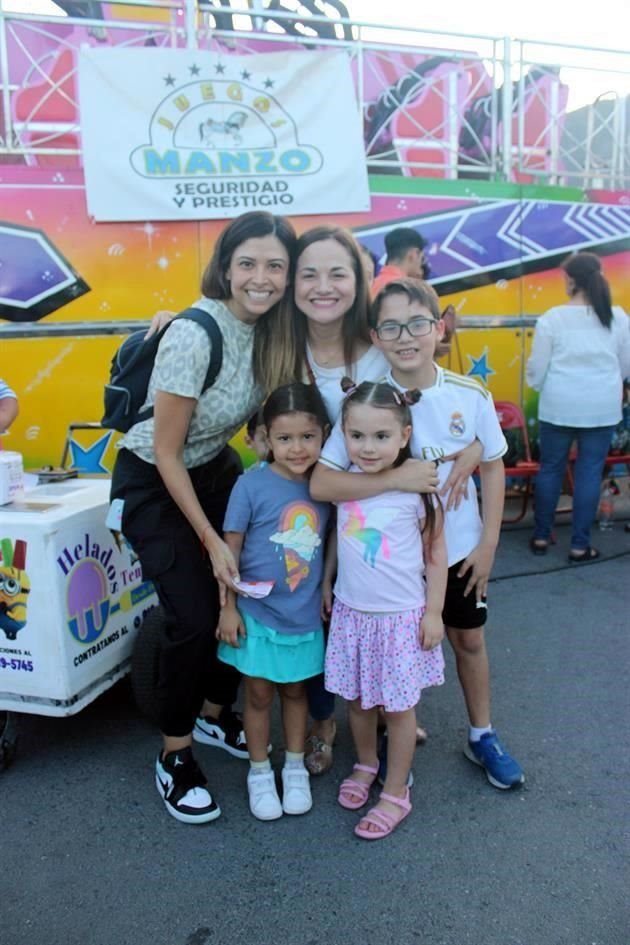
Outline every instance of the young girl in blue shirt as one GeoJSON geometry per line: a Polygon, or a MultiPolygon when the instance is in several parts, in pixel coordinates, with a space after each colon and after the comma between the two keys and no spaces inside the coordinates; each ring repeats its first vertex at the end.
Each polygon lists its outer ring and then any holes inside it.
{"type": "Polygon", "coordinates": [[[240,579],[247,582],[273,581],[272,591],[264,598],[244,596],[230,589],[218,623],[219,658],[237,668],[245,678],[244,727],[248,741],[250,768],[247,781],[251,813],[260,820],[274,820],[285,814],[305,814],[312,806],[308,771],[304,765],[304,738],[308,709],[305,680],[323,672],[324,654],[321,595],[329,505],[310,499],[309,480],[329,425],[323,400],[315,386],[295,383],[278,388],[267,400],[263,412],[269,447],[269,463],[240,477],[231,493],[224,524],[225,540],[237,563],[240,579]],[[281,802],[268,756],[271,705],[277,688],[281,697],[286,756],[282,774],[283,797],[281,802]]]}

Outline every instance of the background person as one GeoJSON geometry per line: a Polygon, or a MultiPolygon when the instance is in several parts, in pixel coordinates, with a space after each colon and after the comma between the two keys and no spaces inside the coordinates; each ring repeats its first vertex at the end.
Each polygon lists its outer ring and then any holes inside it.
{"type": "Polygon", "coordinates": [[[535,480],[535,529],[529,545],[534,554],[546,554],[572,442],[577,442],[577,457],[575,463],[571,538],[569,561],[576,562],[598,558],[599,552],[590,546],[590,532],[598,505],[604,464],[615,428],[622,416],[623,379],[630,374],[630,322],[621,308],[612,306],[609,285],[602,272],[599,258],[591,252],[577,252],[562,265],[569,303],[552,308],[538,319],[526,374],[528,384],[540,393],[538,408],[541,469],[535,480]]]}
{"type": "Polygon", "coordinates": [[[256,458],[254,465],[248,467],[248,471],[252,469],[258,468],[266,463],[268,454],[268,448],[267,433],[264,421],[262,408],[249,418],[246,425],[246,431],[244,437],[245,444],[254,454],[256,458]]]}
{"type": "Polygon", "coordinates": [[[373,282],[378,270],[378,260],[375,254],[366,246],[362,244],[359,244],[366,277],[369,289],[371,289],[373,282]]]}
{"type": "Polygon", "coordinates": [[[406,277],[421,279],[425,279],[429,274],[424,252],[426,245],[426,241],[418,231],[410,227],[399,227],[391,230],[385,235],[386,260],[384,265],[372,283],[372,294],[374,298],[382,288],[390,282],[406,277]]]}
{"type": "MultiPolygon", "coordinates": [[[[13,390],[0,378],[0,434],[5,433],[17,417],[19,413],[19,406],[17,396],[13,390]]],[[[2,442],[0,439],[0,448],[2,448],[2,442]]]]}

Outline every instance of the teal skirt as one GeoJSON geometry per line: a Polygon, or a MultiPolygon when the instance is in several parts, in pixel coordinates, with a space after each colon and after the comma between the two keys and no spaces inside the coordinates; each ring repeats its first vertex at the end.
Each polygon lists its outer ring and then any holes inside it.
{"type": "Polygon", "coordinates": [[[239,611],[246,630],[246,637],[239,637],[239,647],[235,648],[222,641],[218,645],[218,656],[220,660],[235,667],[244,675],[268,680],[277,683],[289,683],[302,681],[323,672],[324,668],[324,638],[322,626],[304,634],[283,634],[262,624],[251,616],[239,611]]]}

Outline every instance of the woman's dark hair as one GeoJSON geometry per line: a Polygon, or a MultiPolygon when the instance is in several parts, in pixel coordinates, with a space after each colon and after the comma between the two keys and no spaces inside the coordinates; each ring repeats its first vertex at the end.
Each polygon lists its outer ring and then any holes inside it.
{"type": "MultiPolygon", "coordinates": [[[[277,417],[295,413],[303,413],[312,417],[320,427],[325,438],[330,427],[330,423],[325,404],[321,394],[316,386],[299,382],[294,382],[281,386],[272,392],[262,408],[263,419],[268,432],[270,433],[273,422],[277,417]]],[[[273,455],[270,451],[269,462],[273,461],[273,455]]]]}
{"type": "Polygon", "coordinates": [[[603,326],[610,328],[613,320],[612,303],[609,285],[602,272],[600,258],[593,253],[585,251],[579,251],[571,256],[562,264],[562,268],[574,284],[570,294],[574,295],[582,291],[603,326]]]}
{"type": "MultiPolygon", "coordinates": [[[[354,303],[344,315],[342,328],[345,366],[349,374],[356,359],[355,353],[357,342],[362,341],[369,345],[371,343],[369,335],[369,312],[370,304],[369,289],[361,256],[361,249],[351,232],[343,228],[330,225],[322,225],[308,230],[298,238],[294,257],[297,264],[302,253],[313,244],[327,240],[334,240],[346,250],[350,256],[356,282],[356,290],[354,303]]],[[[296,305],[292,326],[295,337],[295,357],[294,376],[303,377],[307,332],[307,318],[296,305]]]]}
{"type": "MultiPolygon", "coordinates": [[[[350,377],[344,377],[341,382],[342,389],[346,394],[341,410],[341,422],[344,429],[349,408],[354,405],[365,405],[394,412],[402,428],[413,425],[410,407],[421,399],[421,392],[416,389],[401,392],[388,383],[364,381],[356,387],[350,377]]],[[[425,522],[422,529],[423,535],[426,531],[429,544],[438,532],[438,518],[436,506],[429,495],[420,493],[425,511],[425,522]]],[[[412,456],[409,442],[400,451],[394,464],[396,468],[412,456]]],[[[441,510],[440,498],[436,495],[437,503],[441,510]]]]}
{"type": "MultiPolygon", "coordinates": [[[[285,218],[263,211],[252,211],[239,216],[224,228],[215,245],[213,255],[202,276],[201,291],[205,297],[222,301],[230,299],[231,291],[226,274],[235,251],[247,240],[275,235],[288,254],[288,277],[294,265],[296,234],[291,223],[285,218]]],[[[253,352],[253,369],[255,380],[266,391],[272,390],[288,376],[284,343],[284,326],[289,318],[292,305],[288,291],[283,298],[256,322],[253,352]]]]}
{"type": "Polygon", "coordinates": [[[378,293],[372,303],[370,315],[370,327],[376,329],[383,301],[391,295],[402,294],[406,296],[409,302],[416,302],[429,309],[434,320],[439,320],[441,316],[439,299],[433,287],[420,279],[408,278],[402,278],[386,284],[378,293]]]}

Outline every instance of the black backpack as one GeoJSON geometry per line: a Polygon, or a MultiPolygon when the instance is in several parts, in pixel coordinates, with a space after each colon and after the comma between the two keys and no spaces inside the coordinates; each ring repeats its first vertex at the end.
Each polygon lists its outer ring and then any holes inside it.
{"type": "MultiPolygon", "coordinates": [[[[125,433],[135,424],[151,418],[154,412],[153,407],[141,409],[146,399],[148,387],[159,343],[174,320],[145,342],[146,329],[142,329],[129,335],[119,347],[112,360],[109,383],[105,385],[104,398],[105,412],[101,421],[101,426],[125,433]]],[[[180,313],[176,318],[186,318],[202,326],[209,335],[211,346],[211,355],[202,393],[212,386],[221,368],[223,343],[220,330],[214,318],[207,311],[192,307],[180,313]]]]}

